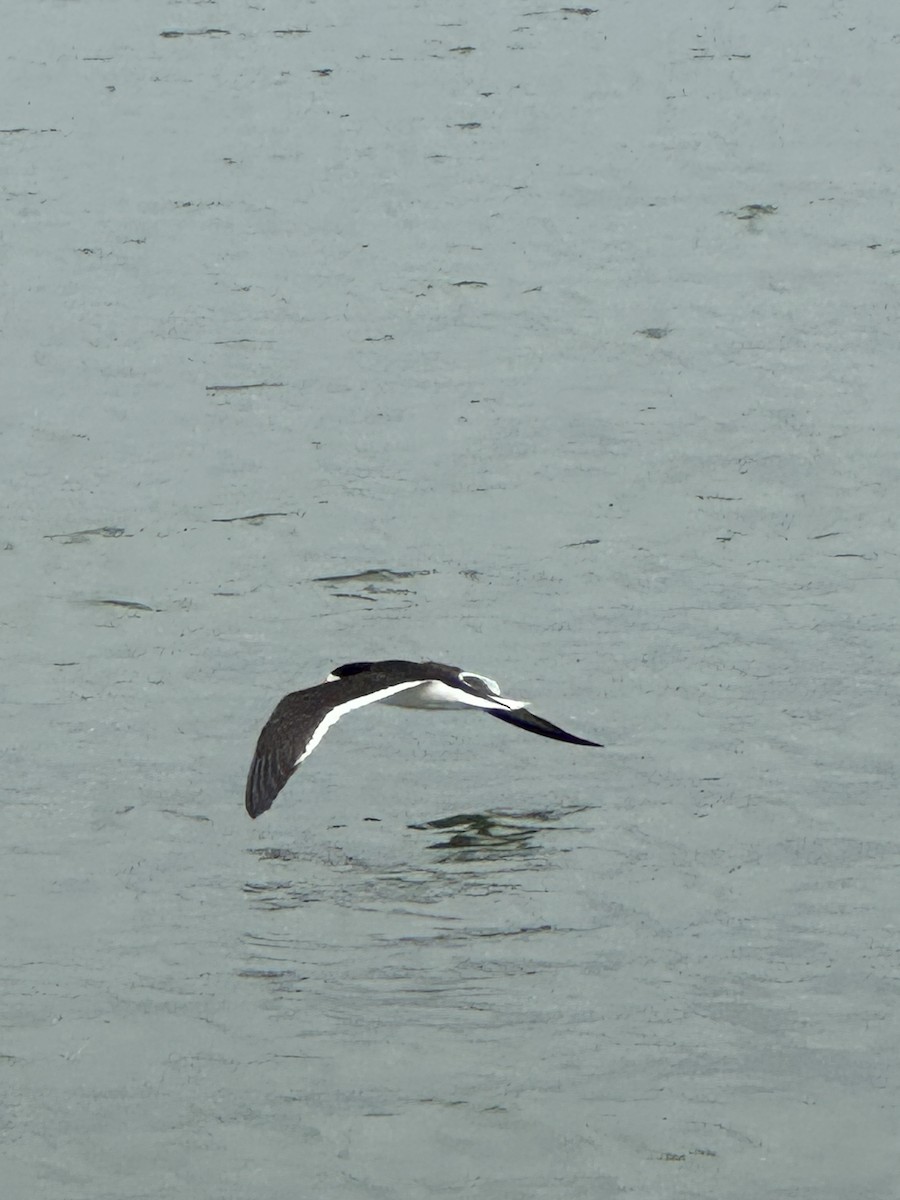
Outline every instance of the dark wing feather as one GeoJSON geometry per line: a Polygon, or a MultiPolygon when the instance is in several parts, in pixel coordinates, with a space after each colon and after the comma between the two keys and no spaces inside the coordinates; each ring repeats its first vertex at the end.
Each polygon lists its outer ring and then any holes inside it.
{"type": "Polygon", "coordinates": [[[370,672],[376,664],[369,662],[356,662],[358,663],[345,664],[332,669],[331,674],[339,678],[345,678],[354,675],[370,672]]]}
{"type": "Polygon", "coordinates": [[[277,796],[294,772],[296,759],[291,759],[279,752],[268,753],[258,746],[248,775],[245,793],[245,804],[248,814],[254,819],[269,809],[277,796]]]}
{"type": "Polygon", "coordinates": [[[496,709],[486,709],[484,710],[489,715],[530,732],[552,739],[574,744],[590,746],[602,748],[602,744],[583,739],[569,733],[525,709],[519,709],[507,711],[496,709]]]}
{"type": "Polygon", "coordinates": [[[306,731],[314,729],[327,711],[327,706],[322,705],[322,710],[310,721],[310,701],[306,692],[295,692],[284,697],[277,706],[260,734],[248,775],[245,793],[245,805],[249,815],[254,819],[270,808],[275,799],[297,768],[298,761],[309,741],[306,731]],[[305,720],[298,720],[302,708],[305,720]]]}
{"type": "Polygon", "coordinates": [[[280,701],[260,734],[248,776],[245,793],[245,805],[249,816],[255,818],[270,808],[279,793],[296,770],[300,759],[322,722],[339,706],[379,691],[379,687],[390,688],[401,682],[405,672],[411,682],[421,675],[421,665],[391,660],[391,662],[347,664],[332,671],[338,678],[332,682],[290,693],[280,701]]]}

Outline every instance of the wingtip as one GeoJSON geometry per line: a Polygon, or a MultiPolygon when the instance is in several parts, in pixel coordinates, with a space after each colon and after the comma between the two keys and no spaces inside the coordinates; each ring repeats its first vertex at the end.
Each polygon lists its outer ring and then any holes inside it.
{"type": "Polygon", "coordinates": [[[253,798],[249,796],[245,799],[245,808],[247,813],[251,819],[255,820],[271,807],[272,801],[266,802],[259,798],[253,798]]]}
{"type": "Polygon", "coordinates": [[[266,777],[265,766],[265,760],[256,755],[251,765],[247,780],[245,791],[245,808],[250,818],[254,820],[271,807],[278,793],[279,788],[273,792],[266,777]]]}

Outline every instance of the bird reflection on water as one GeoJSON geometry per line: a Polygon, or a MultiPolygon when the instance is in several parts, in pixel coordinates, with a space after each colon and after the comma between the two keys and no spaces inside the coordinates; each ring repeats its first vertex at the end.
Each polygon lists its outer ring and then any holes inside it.
{"type": "Polygon", "coordinates": [[[568,808],[536,810],[516,813],[498,810],[475,813],[463,813],[422,823],[411,824],[409,828],[419,831],[436,832],[445,836],[441,840],[429,843],[428,849],[448,852],[439,858],[438,862],[482,862],[520,857],[531,857],[543,852],[538,837],[564,818],[585,810],[585,806],[573,806],[568,808]]]}

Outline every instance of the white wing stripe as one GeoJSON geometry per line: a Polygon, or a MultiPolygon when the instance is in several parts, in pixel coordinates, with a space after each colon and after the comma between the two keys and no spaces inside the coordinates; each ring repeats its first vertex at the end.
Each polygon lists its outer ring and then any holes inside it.
{"type": "Polygon", "coordinates": [[[381,700],[398,692],[415,687],[420,686],[421,681],[409,681],[385,688],[344,702],[331,709],[318,726],[313,733],[303,752],[295,762],[294,767],[298,767],[313,751],[319,744],[327,731],[332,726],[345,714],[353,710],[381,700]]]}

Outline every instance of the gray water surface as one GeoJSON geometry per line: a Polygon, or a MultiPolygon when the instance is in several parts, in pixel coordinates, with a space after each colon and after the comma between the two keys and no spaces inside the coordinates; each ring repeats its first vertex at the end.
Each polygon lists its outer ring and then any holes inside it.
{"type": "Polygon", "coordinates": [[[7,3],[0,79],[2,412],[3,890],[0,1143],[4,1197],[34,1200],[417,1200],[421,1197],[879,1200],[895,1195],[898,1172],[897,736],[898,488],[896,133],[900,48],[895,6],[660,4],[579,9],[479,3],[163,3],[7,3]],[[340,662],[391,657],[438,659],[484,673],[603,750],[551,743],[475,715],[368,709],[341,722],[257,823],[242,811],[243,782],[258,730],[283,692],[316,682],[340,662]]]}

